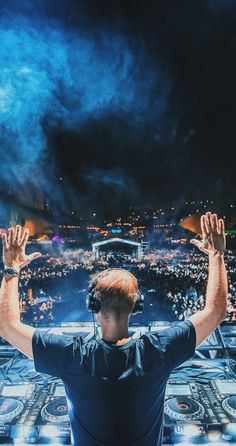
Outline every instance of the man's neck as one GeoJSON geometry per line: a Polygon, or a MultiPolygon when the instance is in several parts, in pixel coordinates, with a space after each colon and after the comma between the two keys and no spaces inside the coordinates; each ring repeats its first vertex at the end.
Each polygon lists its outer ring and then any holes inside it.
{"type": "Polygon", "coordinates": [[[127,342],[129,340],[128,325],[128,321],[117,322],[112,319],[111,321],[110,319],[105,322],[101,322],[101,331],[102,339],[106,341],[111,342],[117,343],[117,345],[120,345],[127,342]]]}

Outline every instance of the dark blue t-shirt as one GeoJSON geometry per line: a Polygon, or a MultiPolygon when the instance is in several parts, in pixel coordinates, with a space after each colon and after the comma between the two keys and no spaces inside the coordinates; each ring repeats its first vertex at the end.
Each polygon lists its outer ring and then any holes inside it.
{"type": "Polygon", "coordinates": [[[35,331],[33,338],[33,352],[35,367],[37,371],[60,377],[64,384],[67,396],[72,435],[72,444],[76,446],[160,446],[162,442],[164,394],[167,381],[173,369],[193,356],[196,344],[196,335],[194,327],[191,321],[183,321],[173,327],[143,334],[139,338],[129,340],[126,344],[119,346],[103,340],[97,340],[85,341],[82,336],[75,338],[67,336],[51,334],[39,330],[35,331]]]}

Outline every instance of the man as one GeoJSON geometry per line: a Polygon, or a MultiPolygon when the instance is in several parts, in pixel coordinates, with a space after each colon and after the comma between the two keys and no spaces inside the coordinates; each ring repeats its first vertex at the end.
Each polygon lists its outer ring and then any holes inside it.
{"type": "Polygon", "coordinates": [[[97,318],[101,326],[102,339],[85,342],[81,336],[75,340],[70,337],[44,333],[20,322],[18,295],[18,273],[23,266],[38,257],[41,253],[36,253],[26,256],[25,249],[29,234],[27,228],[23,232],[20,226],[9,229],[3,237],[3,259],[5,270],[0,292],[0,335],[17,348],[34,360],[36,370],[60,377],[64,383],[67,395],[72,432],[72,444],[79,446],[160,446],[162,441],[163,413],[165,387],[170,374],[174,368],[193,356],[195,348],[210,334],[226,316],[227,280],[224,262],[225,239],[224,222],[215,215],[209,212],[201,218],[203,241],[192,240],[193,244],[209,256],[209,273],[205,308],[191,316],[189,320],[178,323],[177,327],[147,333],[136,339],[129,338],[128,329],[129,317],[138,295],[138,287],[136,278],[126,270],[109,270],[98,275],[93,285],[93,292],[99,301],[100,307],[97,318]]]}

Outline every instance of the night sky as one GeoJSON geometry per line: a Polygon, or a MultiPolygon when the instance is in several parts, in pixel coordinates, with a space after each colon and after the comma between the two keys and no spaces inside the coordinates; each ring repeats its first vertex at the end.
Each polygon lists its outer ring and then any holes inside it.
{"type": "Polygon", "coordinates": [[[27,185],[27,181],[40,177],[41,185],[51,200],[57,200],[64,208],[81,210],[98,209],[105,213],[120,211],[131,205],[148,206],[179,201],[183,198],[213,198],[221,193],[225,199],[235,203],[236,97],[236,2],[232,0],[139,1],[135,0],[33,1],[18,2],[2,0],[0,5],[1,19],[0,31],[1,35],[0,113],[2,162],[0,169],[2,190],[12,186],[27,185]]]}

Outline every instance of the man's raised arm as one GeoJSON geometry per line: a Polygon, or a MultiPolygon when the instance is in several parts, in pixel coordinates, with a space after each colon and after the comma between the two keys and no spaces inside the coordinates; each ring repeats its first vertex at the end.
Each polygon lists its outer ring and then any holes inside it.
{"type": "Polygon", "coordinates": [[[195,313],[189,319],[194,325],[196,332],[196,346],[202,343],[210,334],[226,317],[227,305],[227,298],[228,290],[227,275],[224,261],[225,241],[224,221],[218,218],[216,214],[211,214],[209,211],[207,214],[201,217],[201,227],[203,238],[202,242],[195,239],[191,241],[197,248],[209,256],[209,269],[206,296],[206,303],[204,309],[195,313]]]}
{"type": "Polygon", "coordinates": [[[28,229],[22,230],[21,226],[16,226],[16,228],[11,228],[2,236],[4,272],[0,290],[0,336],[4,338],[18,349],[31,358],[33,357],[32,350],[32,339],[35,329],[20,322],[19,298],[18,294],[19,276],[20,269],[33,260],[41,256],[39,251],[27,256],[25,253],[25,249],[29,235],[28,229]]]}

